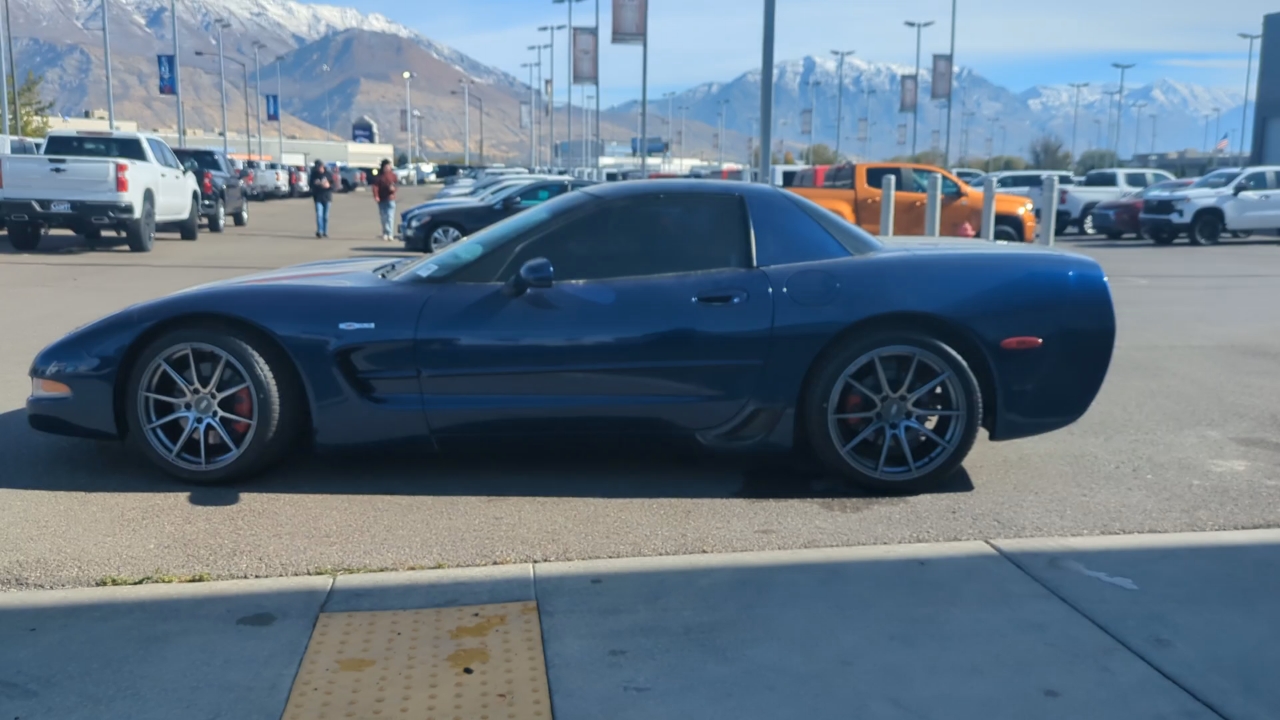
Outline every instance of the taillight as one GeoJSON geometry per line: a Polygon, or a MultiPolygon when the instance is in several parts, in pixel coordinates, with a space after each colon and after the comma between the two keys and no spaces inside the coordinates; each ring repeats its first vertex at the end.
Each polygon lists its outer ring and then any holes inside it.
{"type": "Polygon", "coordinates": [[[1,166],[0,169],[0,189],[3,189],[3,170],[1,166]]]}
{"type": "Polygon", "coordinates": [[[213,191],[212,175],[210,171],[204,172],[201,186],[203,195],[212,195],[214,190],[213,191]]]}
{"type": "Polygon", "coordinates": [[[1068,190],[1060,190],[1059,201],[1060,204],[1066,204],[1068,196],[1068,190]]]}
{"type": "Polygon", "coordinates": [[[127,174],[129,167],[127,163],[116,163],[116,191],[119,193],[125,193],[129,192],[129,182],[127,174]]]}
{"type": "Polygon", "coordinates": [[[246,175],[246,179],[247,183],[251,184],[254,182],[255,174],[251,169],[246,175]]]}

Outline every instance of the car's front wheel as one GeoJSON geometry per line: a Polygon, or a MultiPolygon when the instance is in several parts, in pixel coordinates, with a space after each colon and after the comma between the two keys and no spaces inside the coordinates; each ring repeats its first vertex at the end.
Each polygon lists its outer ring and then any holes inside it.
{"type": "Polygon", "coordinates": [[[142,350],[131,372],[124,400],[130,442],[164,471],[185,481],[206,484],[236,480],[258,473],[283,457],[298,435],[304,411],[302,394],[291,379],[287,359],[278,350],[236,330],[209,327],[175,331],[159,338],[142,350]]]}
{"type": "Polygon", "coordinates": [[[428,250],[433,253],[441,250],[455,243],[463,238],[463,233],[459,227],[445,223],[436,226],[427,234],[428,240],[428,250]]]}
{"type": "Polygon", "coordinates": [[[29,252],[37,249],[44,235],[43,229],[38,225],[22,223],[15,223],[7,226],[7,233],[11,244],[16,251],[23,252],[29,252]]]}
{"type": "Polygon", "coordinates": [[[246,226],[249,220],[249,203],[247,197],[242,196],[240,209],[237,213],[233,215],[233,221],[236,227],[241,227],[246,226]]]}
{"type": "Polygon", "coordinates": [[[1157,245],[1170,245],[1176,240],[1177,234],[1175,231],[1167,229],[1161,229],[1148,231],[1147,236],[1157,245]]]}
{"type": "Polygon", "coordinates": [[[225,204],[222,197],[215,198],[215,206],[213,211],[208,220],[208,228],[211,232],[220,233],[224,231],[226,223],[226,213],[225,204]]]}
{"type": "Polygon", "coordinates": [[[982,416],[982,393],[970,368],[954,349],[928,335],[909,332],[887,332],[852,340],[825,354],[806,388],[803,408],[805,429],[814,452],[828,469],[856,485],[878,492],[920,492],[934,487],[958,468],[974,444],[982,416]]]}
{"type": "Polygon", "coordinates": [[[1194,218],[1190,227],[1188,234],[1191,244],[1200,246],[1218,244],[1224,231],[1223,220],[1214,212],[1204,212],[1194,218]]]}

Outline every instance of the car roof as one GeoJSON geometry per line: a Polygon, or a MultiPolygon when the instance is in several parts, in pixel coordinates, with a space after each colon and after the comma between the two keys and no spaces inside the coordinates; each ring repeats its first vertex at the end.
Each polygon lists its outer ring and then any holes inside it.
{"type": "Polygon", "coordinates": [[[592,185],[580,190],[602,198],[618,198],[648,195],[657,193],[668,194],[737,194],[747,196],[783,191],[768,185],[730,180],[696,179],[671,178],[673,179],[650,179],[632,180],[592,185]]]}

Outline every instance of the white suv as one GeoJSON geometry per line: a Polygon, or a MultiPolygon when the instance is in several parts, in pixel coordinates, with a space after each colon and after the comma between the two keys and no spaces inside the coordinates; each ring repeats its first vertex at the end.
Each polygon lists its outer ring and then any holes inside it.
{"type": "Polygon", "coordinates": [[[1158,244],[1168,244],[1185,231],[1193,245],[1216,244],[1227,232],[1239,236],[1255,231],[1280,229],[1280,166],[1219,169],[1206,175],[1182,191],[1144,201],[1140,222],[1144,233],[1158,244]]]}

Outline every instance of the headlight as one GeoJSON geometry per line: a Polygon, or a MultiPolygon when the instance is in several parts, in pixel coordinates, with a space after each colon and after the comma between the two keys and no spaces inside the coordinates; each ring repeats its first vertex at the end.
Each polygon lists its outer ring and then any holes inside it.
{"type": "Polygon", "coordinates": [[[419,226],[430,220],[430,215],[419,215],[409,219],[407,226],[411,229],[419,226]]]}
{"type": "Polygon", "coordinates": [[[1017,210],[1017,214],[1019,215],[1023,215],[1028,211],[1028,207],[1026,206],[1020,206],[1017,210]]]}
{"type": "Polygon", "coordinates": [[[70,388],[63,383],[47,379],[32,377],[32,389],[31,396],[35,398],[57,398],[70,397],[72,393],[70,388]]]}

